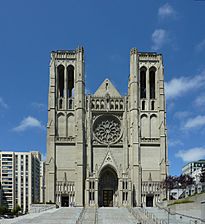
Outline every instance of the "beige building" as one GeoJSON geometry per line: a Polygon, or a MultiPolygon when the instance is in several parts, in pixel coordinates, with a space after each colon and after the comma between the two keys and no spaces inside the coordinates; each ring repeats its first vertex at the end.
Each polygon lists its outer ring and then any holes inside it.
{"type": "Polygon", "coordinates": [[[8,206],[8,209],[12,210],[14,208],[19,205],[24,213],[28,211],[31,203],[39,202],[40,196],[40,167],[41,153],[33,151],[31,152],[14,152],[2,151],[0,154],[0,168],[1,178],[0,176],[2,187],[2,204],[8,206]]]}
{"type": "Polygon", "coordinates": [[[166,119],[164,85],[164,73],[162,55],[155,53],[145,53],[139,52],[135,49],[131,49],[130,56],[130,73],[128,83],[128,92],[127,96],[122,96],[111,82],[107,78],[93,95],[85,95],[84,48],[79,48],[75,50],[65,50],[52,52],[50,64],[50,78],[48,102],[47,149],[46,174],[46,201],[55,202],[62,206],[138,206],[142,203],[146,206],[153,206],[161,197],[160,184],[167,174],[167,164],[166,119]]]}

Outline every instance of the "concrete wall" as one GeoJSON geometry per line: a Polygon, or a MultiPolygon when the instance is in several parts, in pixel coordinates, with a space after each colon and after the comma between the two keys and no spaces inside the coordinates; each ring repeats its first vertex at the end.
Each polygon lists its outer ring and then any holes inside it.
{"type": "Polygon", "coordinates": [[[192,216],[197,218],[201,218],[202,215],[201,210],[201,202],[205,200],[205,193],[199,195],[197,195],[184,199],[178,200],[181,201],[186,200],[190,201],[190,203],[186,203],[171,205],[167,206],[172,210],[170,211],[174,211],[174,212],[189,216],[192,216]]]}

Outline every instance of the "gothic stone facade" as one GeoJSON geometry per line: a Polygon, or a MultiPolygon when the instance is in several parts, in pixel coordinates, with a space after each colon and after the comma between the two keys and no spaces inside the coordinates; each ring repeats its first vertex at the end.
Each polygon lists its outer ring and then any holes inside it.
{"type": "Polygon", "coordinates": [[[84,51],[82,47],[75,50],[56,51],[51,53],[48,113],[47,140],[46,183],[46,201],[55,202],[61,206],[141,206],[153,206],[161,197],[160,183],[167,175],[166,115],[165,108],[164,77],[162,55],[154,53],[141,53],[135,49],[131,49],[130,56],[130,74],[128,82],[128,92],[127,96],[122,96],[110,81],[106,79],[93,95],[85,95],[84,51]]]}

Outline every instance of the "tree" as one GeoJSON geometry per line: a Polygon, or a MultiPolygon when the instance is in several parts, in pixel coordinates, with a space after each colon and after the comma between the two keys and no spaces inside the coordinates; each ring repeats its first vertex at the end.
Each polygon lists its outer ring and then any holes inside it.
{"type": "Polygon", "coordinates": [[[8,208],[5,206],[1,205],[0,208],[0,215],[3,215],[7,213],[8,212],[8,208]]]}
{"type": "Polygon", "coordinates": [[[166,198],[169,199],[169,195],[171,190],[174,189],[175,185],[176,187],[177,178],[178,177],[174,176],[169,175],[169,177],[168,175],[164,181],[163,180],[162,186],[165,190],[166,188],[166,198]]]}
{"type": "Polygon", "coordinates": [[[194,179],[190,176],[186,174],[182,175],[180,175],[177,179],[177,186],[175,187],[184,189],[188,186],[194,184],[194,179]]]}
{"type": "Polygon", "coordinates": [[[13,209],[12,213],[15,215],[18,215],[19,211],[21,211],[21,207],[19,205],[15,205],[17,206],[13,209]]]}
{"type": "Polygon", "coordinates": [[[188,186],[194,184],[194,182],[193,178],[188,175],[181,175],[179,176],[167,176],[163,183],[163,188],[166,189],[166,198],[169,199],[169,195],[171,190],[175,188],[180,189],[178,188],[183,189],[184,189],[188,186]]]}

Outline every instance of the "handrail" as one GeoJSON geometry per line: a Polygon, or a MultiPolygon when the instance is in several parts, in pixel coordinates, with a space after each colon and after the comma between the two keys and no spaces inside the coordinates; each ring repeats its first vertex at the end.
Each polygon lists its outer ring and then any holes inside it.
{"type": "Polygon", "coordinates": [[[97,224],[98,222],[98,209],[99,208],[95,207],[95,219],[94,223],[97,224]]]}
{"type": "Polygon", "coordinates": [[[81,224],[82,222],[83,216],[85,212],[85,208],[83,207],[82,211],[81,211],[79,216],[76,222],[76,224],[81,224]]]}
{"type": "Polygon", "coordinates": [[[144,208],[142,208],[142,213],[143,211],[145,215],[151,220],[155,223],[158,224],[166,224],[168,223],[164,220],[157,218],[153,213],[149,212],[144,208]]]}
{"type": "Polygon", "coordinates": [[[137,224],[146,224],[148,223],[144,220],[142,220],[144,219],[140,217],[133,209],[134,208],[129,207],[127,208],[129,212],[133,215],[136,220],[139,221],[137,224]]]}
{"type": "Polygon", "coordinates": [[[170,208],[167,209],[162,207],[157,203],[156,204],[157,208],[158,208],[165,211],[166,212],[170,215],[177,215],[187,218],[189,218],[197,220],[203,223],[205,223],[205,220],[197,217],[192,216],[179,213],[172,210],[172,212],[170,208]]]}

